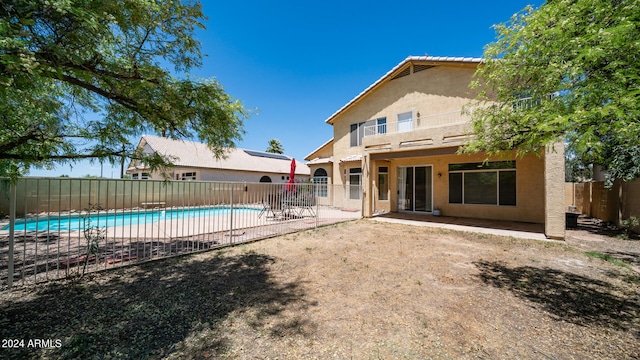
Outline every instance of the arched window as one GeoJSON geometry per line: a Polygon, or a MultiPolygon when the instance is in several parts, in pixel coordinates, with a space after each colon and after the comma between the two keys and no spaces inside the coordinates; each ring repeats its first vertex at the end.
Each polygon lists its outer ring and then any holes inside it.
{"type": "Polygon", "coordinates": [[[259,181],[261,183],[271,183],[272,181],[270,177],[268,176],[262,176],[259,181]]]}
{"type": "Polygon", "coordinates": [[[322,168],[319,168],[314,171],[313,178],[313,182],[315,185],[315,192],[317,197],[328,197],[328,176],[326,170],[322,168]]]}

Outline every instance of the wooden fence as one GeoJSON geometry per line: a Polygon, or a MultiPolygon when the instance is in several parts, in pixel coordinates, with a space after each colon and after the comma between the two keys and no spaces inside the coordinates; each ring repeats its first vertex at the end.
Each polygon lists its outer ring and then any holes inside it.
{"type": "MultiPolygon", "coordinates": [[[[622,221],[633,216],[640,218],[640,179],[629,182],[616,181],[611,189],[606,189],[603,182],[575,183],[565,183],[565,203],[567,210],[571,206],[575,207],[577,212],[620,226],[622,221]]],[[[636,227],[633,231],[640,232],[640,227],[636,227]]]]}

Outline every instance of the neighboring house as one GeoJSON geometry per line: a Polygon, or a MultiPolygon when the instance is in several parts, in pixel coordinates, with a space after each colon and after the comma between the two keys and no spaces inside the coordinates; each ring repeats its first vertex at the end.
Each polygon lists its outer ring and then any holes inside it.
{"type": "Polygon", "coordinates": [[[457,150],[468,139],[471,129],[469,116],[461,110],[476,97],[477,92],[468,88],[474,73],[483,60],[476,58],[451,58],[424,56],[407,58],[329,117],[326,122],[333,126],[333,139],[327,142],[306,157],[314,182],[326,181],[330,187],[343,189],[329,194],[331,203],[348,208],[361,208],[364,217],[369,217],[378,212],[411,212],[431,214],[436,209],[449,216],[518,221],[545,224],[545,234],[550,238],[563,238],[565,227],[564,192],[564,149],[561,141],[551,150],[541,149],[540,154],[517,158],[513,153],[505,157],[492,157],[485,163],[486,153],[458,155],[457,150]]]}
{"type": "MultiPolygon", "coordinates": [[[[224,158],[217,159],[211,150],[205,144],[197,142],[176,140],[155,136],[143,135],[140,140],[138,147],[148,154],[157,153],[172,158],[175,165],[167,175],[159,172],[152,172],[142,163],[132,161],[126,172],[134,179],[165,179],[165,177],[175,180],[195,180],[208,181],[286,183],[289,179],[292,158],[288,156],[238,148],[232,148],[225,152],[224,158]]],[[[304,181],[309,179],[309,168],[302,162],[296,162],[295,180],[304,181]]]]}

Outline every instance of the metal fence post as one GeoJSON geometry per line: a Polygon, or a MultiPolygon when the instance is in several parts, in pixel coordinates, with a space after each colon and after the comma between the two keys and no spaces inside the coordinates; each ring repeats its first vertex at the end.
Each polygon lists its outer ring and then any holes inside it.
{"type": "Polygon", "coordinates": [[[233,192],[234,184],[231,184],[230,189],[230,220],[229,239],[231,244],[233,244],[233,208],[234,196],[233,192]]]}
{"type": "Polygon", "coordinates": [[[9,238],[8,261],[8,268],[7,285],[9,289],[13,286],[14,268],[14,253],[15,231],[16,206],[17,189],[17,185],[15,181],[10,180],[10,208],[9,212],[10,222],[9,224],[10,228],[9,238]]]}

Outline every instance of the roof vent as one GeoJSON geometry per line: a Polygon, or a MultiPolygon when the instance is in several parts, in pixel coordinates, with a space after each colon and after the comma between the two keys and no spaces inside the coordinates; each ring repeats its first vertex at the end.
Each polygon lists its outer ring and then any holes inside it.
{"type": "Polygon", "coordinates": [[[412,72],[416,73],[434,67],[433,65],[414,65],[414,71],[412,72]]]}
{"type": "Polygon", "coordinates": [[[396,75],[390,80],[394,80],[405,76],[410,75],[410,68],[409,66],[407,67],[396,75]]]}

